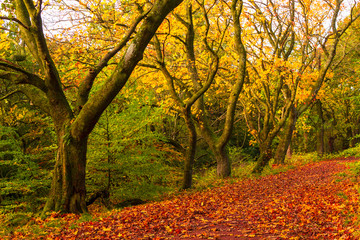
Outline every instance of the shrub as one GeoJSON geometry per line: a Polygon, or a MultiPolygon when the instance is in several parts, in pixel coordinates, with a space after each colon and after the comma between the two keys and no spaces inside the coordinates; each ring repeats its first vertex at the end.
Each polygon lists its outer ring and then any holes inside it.
{"type": "Polygon", "coordinates": [[[28,156],[23,153],[21,149],[21,142],[15,130],[9,127],[0,126],[0,205],[1,215],[5,216],[3,227],[6,227],[10,225],[22,224],[28,218],[29,214],[38,210],[45,200],[44,196],[48,193],[50,184],[50,178],[48,171],[40,169],[38,165],[28,156]]]}

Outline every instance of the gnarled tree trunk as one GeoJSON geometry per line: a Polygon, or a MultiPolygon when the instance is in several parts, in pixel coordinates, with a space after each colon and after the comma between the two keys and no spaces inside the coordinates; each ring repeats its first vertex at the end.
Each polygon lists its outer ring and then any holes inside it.
{"type": "Polygon", "coordinates": [[[256,173],[257,174],[262,172],[263,170],[268,164],[272,157],[272,153],[271,144],[273,140],[274,139],[267,139],[266,141],[261,144],[260,145],[260,155],[257,161],[256,165],[253,170],[252,173],[256,173]]]}
{"type": "Polygon", "coordinates": [[[42,212],[53,211],[82,213],[87,211],[85,198],[86,194],[85,181],[87,138],[104,111],[125,85],[137,64],[142,59],[144,51],[160,25],[164,19],[182,0],[156,0],[151,8],[136,18],[122,39],[106,53],[100,61],[92,67],[77,88],[78,92],[76,106],[72,109],[69,101],[64,94],[62,80],[56,65],[52,58],[43,29],[41,14],[44,7],[42,1],[24,0],[14,0],[17,23],[21,23],[19,27],[22,41],[25,43],[35,62],[39,63],[40,76],[16,65],[0,59],[0,66],[7,74],[0,76],[20,87],[18,91],[22,92],[32,100],[30,101],[44,110],[53,120],[57,137],[58,149],[49,198],[42,212]],[[122,50],[125,50],[115,69],[103,83],[101,87],[90,95],[95,80],[100,72],[107,66],[109,61],[122,50]],[[26,83],[26,87],[21,88],[26,83]]]}
{"type": "Polygon", "coordinates": [[[291,142],[293,131],[294,131],[297,119],[297,113],[295,108],[294,105],[291,109],[288,121],[287,122],[283,135],[281,137],[278,145],[276,151],[274,158],[276,164],[284,164],[286,154],[291,142]]]}
{"type": "Polygon", "coordinates": [[[242,41],[242,28],[240,23],[240,19],[243,8],[243,0],[233,0],[231,3],[231,12],[233,19],[234,34],[233,36],[235,44],[234,45],[236,52],[238,55],[238,75],[235,83],[232,88],[227,105],[225,121],[221,136],[217,137],[215,133],[211,128],[208,122],[208,117],[205,113],[205,109],[203,99],[199,101],[197,106],[203,114],[200,115],[200,122],[197,127],[198,127],[200,133],[209,146],[216,159],[217,165],[217,176],[221,178],[229,177],[231,174],[231,162],[228,155],[226,147],[230,139],[233,129],[236,107],[240,93],[242,91],[246,73],[246,59],[247,55],[245,47],[242,41]]]}
{"type": "Polygon", "coordinates": [[[77,213],[82,213],[87,212],[86,201],[85,202],[86,192],[85,182],[86,166],[87,137],[79,141],[71,138],[69,133],[64,130],[58,137],[58,148],[56,158],[56,163],[53,172],[53,176],[50,193],[48,199],[44,208],[43,213],[50,211],[55,211],[77,213]]]}

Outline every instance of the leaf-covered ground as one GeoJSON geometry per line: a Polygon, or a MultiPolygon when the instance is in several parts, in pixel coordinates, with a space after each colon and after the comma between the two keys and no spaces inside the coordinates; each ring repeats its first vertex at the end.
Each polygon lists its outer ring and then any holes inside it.
{"type": "MultiPolygon", "coordinates": [[[[73,226],[72,222],[74,217],[70,215],[62,217],[64,226],[56,231],[48,232],[47,239],[357,239],[356,234],[357,211],[359,210],[357,184],[338,173],[346,171],[345,160],[334,160],[310,164],[279,174],[227,184],[221,187],[206,191],[182,195],[170,200],[128,208],[121,211],[113,211],[99,221],[90,221],[81,223],[77,226],[73,226]]],[[[16,234],[12,238],[22,238],[21,234],[16,234]]],[[[22,237],[29,239],[30,235],[22,237]]]]}

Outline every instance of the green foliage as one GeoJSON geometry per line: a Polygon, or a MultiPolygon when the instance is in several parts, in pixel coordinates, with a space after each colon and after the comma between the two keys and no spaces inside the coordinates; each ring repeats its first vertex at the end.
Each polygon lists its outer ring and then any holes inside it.
{"type": "Polygon", "coordinates": [[[162,136],[159,132],[155,131],[156,126],[160,123],[163,112],[161,108],[156,105],[154,96],[149,93],[144,93],[140,98],[128,98],[121,96],[117,98],[103,115],[90,137],[88,151],[87,186],[89,192],[95,192],[104,189],[108,189],[114,202],[132,198],[151,199],[163,192],[168,190],[170,186],[174,187],[177,175],[174,167],[169,166],[168,162],[165,158],[165,151],[162,151],[162,146],[161,142],[162,136]]]}
{"type": "MultiPolygon", "coordinates": [[[[352,178],[355,182],[360,183],[360,162],[358,161],[355,162],[351,162],[347,163],[350,169],[350,174],[347,173],[344,173],[345,177],[349,177],[349,174],[351,179],[352,178]]],[[[357,183],[357,186],[360,194],[360,192],[359,185],[357,183]]]]}
{"type": "MultiPolygon", "coordinates": [[[[318,152],[311,152],[309,153],[301,153],[294,155],[289,159],[289,158],[286,159],[286,163],[290,165],[301,165],[309,163],[314,162],[321,160],[321,157],[316,153],[318,152]]],[[[324,155],[323,157],[325,157],[324,155]]]]}
{"type": "Polygon", "coordinates": [[[255,162],[251,161],[242,161],[237,165],[233,167],[232,174],[233,177],[242,179],[251,178],[252,178],[252,171],[255,166],[255,162]]]}
{"type": "Polygon", "coordinates": [[[21,147],[21,143],[18,135],[13,128],[0,126],[0,215],[6,215],[3,226],[16,225],[23,222],[30,217],[29,216],[30,212],[35,212],[45,200],[44,196],[48,193],[50,184],[50,178],[47,171],[40,169],[38,165],[28,156],[23,153],[21,147]]]}
{"type": "Polygon", "coordinates": [[[201,190],[210,189],[216,186],[220,186],[223,181],[217,177],[216,170],[216,168],[210,168],[206,170],[205,170],[202,172],[193,175],[193,179],[194,185],[193,183],[193,188],[197,190],[201,190]]]}
{"type": "Polygon", "coordinates": [[[351,170],[353,174],[353,176],[359,180],[360,176],[360,162],[356,162],[351,165],[349,166],[351,166],[351,170]]]}
{"type": "Polygon", "coordinates": [[[250,152],[249,154],[249,150],[241,147],[233,146],[229,146],[228,149],[229,153],[229,157],[231,160],[233,164],[235,164],[244,161],[252,161],[255,159],[253,155],[250,152]]]}
{"type": "Polygon", "coordinates": [[[343,151],[334,155],[334,157],[360,157],[360,144],[357,144],[355,147],[346,149],[343,151]]]}

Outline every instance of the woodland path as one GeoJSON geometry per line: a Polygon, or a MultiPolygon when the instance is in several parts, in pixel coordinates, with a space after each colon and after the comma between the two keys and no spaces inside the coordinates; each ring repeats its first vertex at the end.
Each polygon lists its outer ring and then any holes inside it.
{"type": "Polygon", "coordinates": [[[358,239],[351,234],[356,230],[353,223],[356,217],[349,216],[359,210],[358,195],[354,187],[355,183],[338,173],[346,171],[347,167],[344,163],[351,160],[338,159],[308,164],[280,174],[226,184],[217,188],[200,192],[182,195],[170,200],[128,208],[121,211],[114,211],[107,217],[98,222],[84,222],[76,229],[64,229],[58,239],[358,239]]]}

